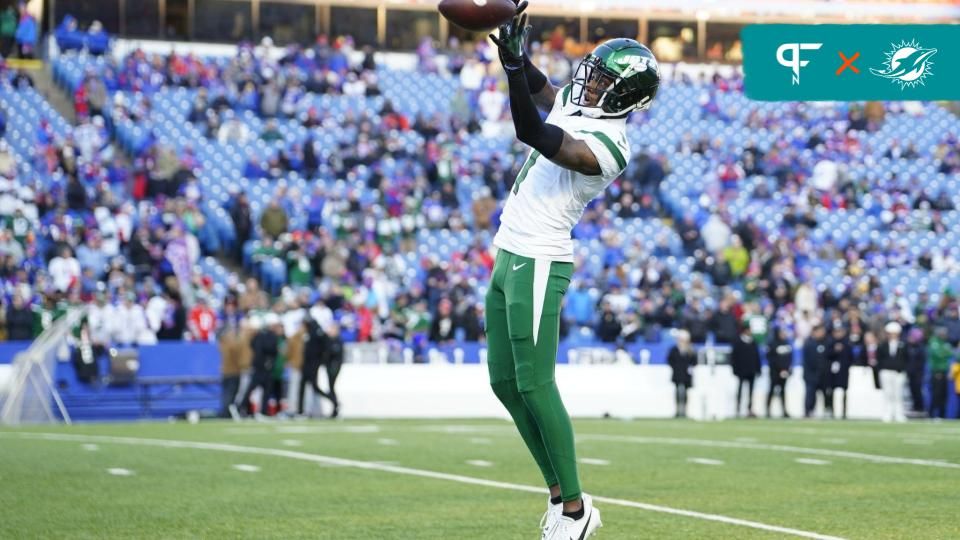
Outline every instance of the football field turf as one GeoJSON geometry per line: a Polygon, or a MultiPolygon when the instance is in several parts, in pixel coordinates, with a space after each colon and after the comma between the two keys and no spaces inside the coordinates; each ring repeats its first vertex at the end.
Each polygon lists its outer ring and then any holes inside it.
{"type": "MultiPolygon", "coordinates": [[[[545,503],[539,473],[512,425],[502,420],[329,421],[160,423],[47,426],[0,430],[0,538],[156,538],[535,539],[545,503]]],[[[726,538],[960,538],[960,423],[886,425],[877,423],[749,420],[727,422],[575,420],[582,484],[595,498],[604,522],[599,539],[726,538]]]]}

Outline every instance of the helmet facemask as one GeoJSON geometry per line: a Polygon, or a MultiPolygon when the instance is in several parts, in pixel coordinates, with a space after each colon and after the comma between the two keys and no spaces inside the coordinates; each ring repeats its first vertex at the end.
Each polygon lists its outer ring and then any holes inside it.
{"type": "Polygon", "coordinates": [[[578,66],[571,83],[571,102],[582,108],[585,116],[597,118],[606,117],[621,117],[633,111],[649,109],[653,96],[638,100],[639,94],[633,86],[632,81],[624,80],[620,74],[604,65],[604,59],[594,54],[588,54],[578,66]]]}

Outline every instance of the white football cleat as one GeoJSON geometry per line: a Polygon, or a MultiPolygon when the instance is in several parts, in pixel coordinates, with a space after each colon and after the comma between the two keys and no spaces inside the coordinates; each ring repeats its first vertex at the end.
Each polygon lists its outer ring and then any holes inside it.
{"type": "Polygon", "coordinates": [[[555,522],[562,514],[562,503],[558,504],[551,504],[550,499],[548,495],[547,508],[542,517],[540,522],[541,536],[541,540],[545,539],[548,530],[553,527],[555,522]]]}
{"type": "Polygon", "coordinates": [[[591,537],[602,524],[600,517],[600,512],[593,506],[592,499],[589,495],[583,493],[582,498],[584,514],[579,520],[575,520],[561,513],[550,529],[545,531],[543,538],[546,540],[585,540],[591,537]]]}

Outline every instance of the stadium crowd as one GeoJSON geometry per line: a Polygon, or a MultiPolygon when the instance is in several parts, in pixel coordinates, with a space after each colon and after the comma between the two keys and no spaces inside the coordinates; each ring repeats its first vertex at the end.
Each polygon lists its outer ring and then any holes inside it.
{"type": "MultiPolygon", "coordinates": [[[[498,136],[509,113],[490,48],[482,44],[452,51],[443,65],[460,82],[448,114],[410,116],[386,101],[376,114],[352,111],[340,115],[309,105],[311,96],[382,96],[372,49],[356,51],[349,37],[320,38],[310,46],[241,45],[235,57],[211,61],[188,54],[151,55],[139,50],[88,73],[73,95],[78,124],[70,134],[55,133],[39,118],[34,166],[56,180],[44,186],[18,176],[15,155],[0,141],[0,211],[6,225],[0,236],[7,339],[30,339],[66,304],[93,303],[89,338],[99,344],[147,344],[159,339],[216,340],[236,320],[250,328],[273,327],[276,315],[287,339],[301,330],[308,311],[319,308],[344,341],[394,340],[415,345],[483,340],[483,290],[494,264],[487,233],[496,230],[502,201],[522,159],[522,145],[489,159],[463,158],[453,150],[469,135],[498,136]],[[155,95],[171,87],[198,89],[184,117],[219,145],[280,141],[280,149],[265,160],[251,153],[241,173],[245,179],[275,182],[270,202],[257,216],[244,189],[236,188],[227,206],[237,241],[221,246],[203,210],[202,164],[189,143],[176,148],[161,141],[149,124],[155,95]],[[201,255],[221,252],[250,271],[259,261],[280,257],[285,263],[285,285],[278,290],[233,275],[222,292],[195,266],[201,255]],[[476,240],[447,259],[428,252],[418,258],[420,280],[407,277],[421,230],[471,231],[476,240]],[[366,191],[317,181],[309,194],[287,186],[283,179],[291,172],[312,180],[323,174],[349,181],[367,169],[366,191]],[[129,120],[149,128],[127,159],[114,143],[117,125],[129,120]],[[333,129],[357,135],[334,149],[321,145],[312,134],[314,129],[333,129]],[[295,122],[311,131],[305,140],[286,141],[277,122],[295,122]],[[483,181],[467,202],[457,184],[466,175],[483,181]],[[246,112],[266,120],[258,134],[242,119],[246,112]],[[411,131],[419,136],[413,146],[400,137],[411,131]],[[137,323],[117,325],[116,312],[137,323]]],[[[793,128],[781,143],[770,148],[687,136],[674,148],[638,148],[629,171],[589,208],[574,234],[580,242],[599,241],[603,246],[601,271],[579,262],[567,296],[562,338],[619,345],[668,339],[670,329],[682,329],[693,343],[731,344],[738,375],[747,383],[759,375],[759,359],[788,358],[782,347],[801,347],[809,394],[845,387],[848,367],[856,363],[907,374],[914,408],[942,415],[951,361],[960,342],[960,301],[952,290],[886,293],[877,275],[885,269],[912,266],[943,274],[958,270],[956,251],[933,248],[917,254],[896,243],[852,238],[845,243],[813,240],[820,211],[868,209],[888,231],[925,230],[946,232],[943,214],[955,208],[948,192],[931,192],[921,180],[896,175],[861,178],[844,174],[843,166],[863,156],[862,134],[881,128],[887,115],[904,112],[895,105],[870,104],[824,115],[798,103],[779,116],[752,111],[745,123],[755,129],[793,128]],[[710,166],[706,199],[678,214],[661,192],[675,154],[701,156],[710,166]],[[727,206],[749,189],[748,197],[788,209],[774,231],[727,206]],[[673,226],[649,244],[618,231],[614,220],[662,217],[673,226]],[[846,285],[839,290],[816,283],[813,266],[842,267],[846,285]],[[676,236],[693,271],[689,279],[678,277],[667,262],[676,236]],[[873,347],[901,335],[906,336],[905,357],[878,358],[873,347]],[[929,382],[930,408],[921,399],[924,381],[929,382]],[[743,353],[746,342],[757,344],[758,355],[743,353]],[[811,165],[809,151],[830,164],[811,165]]],[[[721,95],[742,91],[738,76],[694,79],[677,72],[665,85],[700,89],[700,117],[736,123],[736,112],[725,108],[721,95]]],[[[533,44],[532,56],[558,84],[571,75],[571,59],[548,46],[533,44]]],[[[955,134],[946,134],[931,154],[942,174],[960,172],[960,148],[955,134]]],[[[896,162],[917,159],[918,148],[893,140],[885,155],[896,162]]],[[[418,52],[420,70],[438,71],[437,51],[425,45],[418,52]]],[[[5,90],[26,83],[14,72],[4,72],[5,90]]],[[[632,121],[641,129],[646,119],[635,114],[632,121]]],[[[64,20],[63,31],[77,30],[64,20]]]]}

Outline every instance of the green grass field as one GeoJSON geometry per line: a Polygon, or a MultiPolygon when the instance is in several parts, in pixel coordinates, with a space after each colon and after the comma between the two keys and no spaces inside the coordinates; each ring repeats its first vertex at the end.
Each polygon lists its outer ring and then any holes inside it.
{"type": "MultiPolygon", "coordinates": [[[[511,424],[500,420],[406,421],[148,423],[34,427],[0,432],[0,538],[154,538],[535,539],[544,504],[539,473],[511,424]]],[[[597,539],[725,538],[960,538],[960,423],[888,425],[856,422],[731,421],[727,422],[580,420],[575,421],[583,487],[597,498],[604,522],[597,539]]]]}

